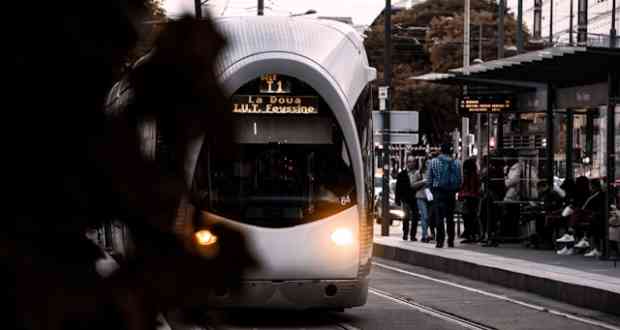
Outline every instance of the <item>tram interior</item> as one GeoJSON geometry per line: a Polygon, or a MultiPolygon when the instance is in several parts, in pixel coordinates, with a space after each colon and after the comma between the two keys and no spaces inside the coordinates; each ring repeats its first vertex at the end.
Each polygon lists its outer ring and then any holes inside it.
{"type": "Polygon", "coordinates": [[[237,120],[237,138],[233,161],[218,159],[218,155],[211,153],[207,144],[203,147],[197,168],[194,185],[203,209],[233,220],[259,226],[276,228],[292,226],[326,218],[356,204],[355,183],[349,155],[338,126],[327,116],[304,117],[302,121],[298,116],[264,116],[238,115],[237,120]]]}

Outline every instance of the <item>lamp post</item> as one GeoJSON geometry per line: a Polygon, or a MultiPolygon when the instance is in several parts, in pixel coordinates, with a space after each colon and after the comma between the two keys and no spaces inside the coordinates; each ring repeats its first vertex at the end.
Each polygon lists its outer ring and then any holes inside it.
{"type": "Polygon", "coordinates": [[[549,33],[549,46],[552,47],[553,45],[553,0],[550,0],[550,14],[549,33]]]}
{"type": "Polygon", "coordinates": [[[390,171],[390,155],[389,151],[390,141],[389,131],[390,125],[390,118],[389,113],[391,105],[389,93],[390,93],[389,88],[391,84],[391,0],[386,0],[386,4],[384,12],[385,34],[384,70],[384,86],[386,90],[385,109],[383,113],[383,121],[384,125],[383,130],[383,158],[382,211],[382,217],[381,236],[389,236],[389,222],[390,218],[389,213],[389,203],[390,189],[389,185],[390,171]]]}
{"type": "Polygon", "coordinates": [[[518,3],[517,8],[518,6],[517,15],[517,53],[520,53],[519,54],[523,52],[523,18],[523,0],[518,0],[518,3]]]}
{"type": "Polygon", "coordinates": [[[204,0],[194,0],[195,14],[195,18],[200,20],[201,18],[202,20],[202,1],[204,0]]]}
{"type": "Polygon", "coordinates": [[[615,22],[616,18],[615,14],[616,10],[616,0],[613,0],[612,3],[611,21],[610,38],[610,48],[614,48],[616,45],[616,35],[615,22]]]}

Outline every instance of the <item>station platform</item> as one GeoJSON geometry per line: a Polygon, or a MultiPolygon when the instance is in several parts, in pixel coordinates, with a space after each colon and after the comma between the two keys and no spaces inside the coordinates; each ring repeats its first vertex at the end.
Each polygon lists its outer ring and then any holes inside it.
{"type": "Polygon", "coordinates": [[[560,256],[552,250],[539,250],[528,248],[521,244],[502,244],[498,247],[483,247],[478,244],[459,244],[460,239],[455,239],[455,248],[436,248],[434,243],[403,241],[400,222],[395,222],[390,228],[390,236],[381,236],[381,226],[375,224],[373,254],[375,256],[456,275],[488,283],[496,284],[518,290],[530,292],[559,301],[620,316],[620,261],[616,265],[614,261],[589,258],[580,255],[560,256]]]}

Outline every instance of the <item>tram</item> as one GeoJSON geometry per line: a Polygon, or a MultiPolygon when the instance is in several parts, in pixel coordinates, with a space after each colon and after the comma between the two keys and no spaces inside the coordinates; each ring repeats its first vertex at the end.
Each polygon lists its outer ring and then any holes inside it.
{"type": "MultiPolygon", "coordinates": [[[[241,231],[260,267],[246,275],[240,291],[215,290],[204,299],[209,307],[275,308],[296,309],[341,309],[364,305],[367,297],[372,248],[373,213],[373,139],[370,82],[376,78],[376,70],[369,66],[361,36],[350,26],[336,21],[299,17],[231,17],[214,19],[215,27],[227,38],[227,46],[216,62],[215,74],[230,100],[235,131],[233,147],[225,156],[216,151],[215,139],[208,139],[196,144],[189,164],[194,206],[211,222],[222,222],[241,231]]],[[[119,104],[129,103],[122,82],[113,88],[109,102],[119,104]]],[[[157,149],[159,142],[152,138],[144,140],[145,150],[157,149]]],[[[159,135],[154,124],[142,135],[152,137],[159,135]]]]}
{"type": "Polygon", "coordinates": [[[216,73],[225,89],[230,95],[236,130],[234,161],[219,159],[217,153],[211,153],[209,143],[203,144],[196,166],[193,187],[202,193],[201,210],[209,217],[236,227],[245,234],[251,250],[259,261],[260,268],[246,275],[241,296],[231,296],[224,291],[208,297],[208,306],[261,307],[293,308],[297,309],[330,308],[339,309],[363,305],[366,301],[372,249],[373,172],[370,82],[376,78],[376,70],[369,66],[362,39],[351,26],[335,21],[298,17],[258,17],[217,18],[215,24],[228,40],[228,46],[217,62],[216,73]]]}

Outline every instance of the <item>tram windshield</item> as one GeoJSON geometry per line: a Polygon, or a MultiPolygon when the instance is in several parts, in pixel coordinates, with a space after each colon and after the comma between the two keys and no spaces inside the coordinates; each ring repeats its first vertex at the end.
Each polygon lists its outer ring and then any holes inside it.
{"type": "Polygon", "coordinates": [[[244,115],[236,115],[237,135],[232,159],[225,159],[212,151],[208,144],[204,144],[197,166],[194,183],[194,189],[200,200],[200,207],[204,210],[236,221],[259,226],[276,228],[293,226],[326,218],[356,204],[355,184],[351,162],[342,134],[334,119],[325,115],[305,116],[296,115],[278,116],[244,115]]]}

